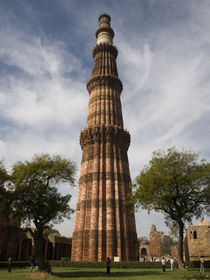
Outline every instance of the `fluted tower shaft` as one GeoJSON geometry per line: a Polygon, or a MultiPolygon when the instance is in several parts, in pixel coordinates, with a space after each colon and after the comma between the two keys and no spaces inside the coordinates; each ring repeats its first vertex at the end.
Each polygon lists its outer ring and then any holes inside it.
{"type": "Polygon", "coordinates": [[[90,96],[88,108],[87,127],[80,135],[80,143],[82,150],[82,158],[78,192],[78,198],[74,230],[72,244],[72,261],[103,261],[108,257],[112,258],[117,255],[121,261],[136,260],[137,256],[137,241],[135,220],[133,206],[128,204],[128,200],[130,179],[130,175],[127,151],[130,144],[130,134],[123,127],[123,120],[121,106],[120,95],[122,91],[122,84],[118,76],[116,61],[118,52],[113,43],[114,32],[110,25],[111,18],[107,15],[102,15],[99,19],[99,27],[96,32],[97,44],[93,49],[93,55],[94,63],[91,77],[87,84],[87,88],[90,96]]]}

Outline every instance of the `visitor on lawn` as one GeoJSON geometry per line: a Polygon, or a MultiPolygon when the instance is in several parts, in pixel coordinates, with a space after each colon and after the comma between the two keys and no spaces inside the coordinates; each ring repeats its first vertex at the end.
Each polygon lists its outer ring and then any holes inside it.
{"type": "Polygon", "coordinates": [[[204,273],[204,258],[202,255],[200,258],[200,273],[204,273]]]}
{"type": "Polygon", "coordinates": [[[10,256],[8,259],[8,272],[11,272],[12,264],[12,258],[10,256]]]}
{"type": "Polygon", "coordinates": [[[162,269],[164,273],[165,271],[165,269],[166,261],[164,257],[161,259],[162,269]]]}
{"type": "Polygon", "coordinates": [[[106,262],[107,274],[111,273],[110,272],[111,264],[111,261],[109,257],[108,256],[106,262]]]}
{"type": "Polygon", "coordinates": [[[174,261],[173,257],[171,257],[170,262],[171,267],[171,271],[174,271],[174,261]]]}

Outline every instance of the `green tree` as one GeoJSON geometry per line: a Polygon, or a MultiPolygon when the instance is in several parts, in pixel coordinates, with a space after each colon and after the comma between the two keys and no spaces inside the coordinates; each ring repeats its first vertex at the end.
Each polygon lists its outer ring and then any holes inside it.
{"type": "Polygon", "coordinates": [[[22,220],[29,225],[34,224],[35,230],[29,229],[34,240],[35,252],[35,256],[40,271],[48,271],[50,270],[49,266],[45,263],[44,256],[44,241],[43,234],[44,230],[53,224],[63,221],[63,218],[69,218],[73,210],[70,208],[69,203],[71,196],[69,195],[62,195],[57,191],[57,186],[62,183],[68,183],[73,185],[75,181],[75,163],[69,160],[64,159],[59,156],[51,156],[47,154],[37,155],[31,161],[19,162],[13,166],[12,173],[12,178],[15,186],[13,194],[14,195],[13,206],[17,216],[21,217],[22,220]]]}
{"type": "Polygon", "coordinates": [[[11,209],[10,210],[11,198],[11,193],[9,189],[10,185],[10,177],[6,170],[6,169],[2,161],[0,161],[0,213],[4,213],[2,214],[7,215],[10,213],[11,209]]]}
{"type": "Polygon", "coordinates": [[[149,241],[147,237],[145,236],[141,236],[138,238],[138,242],[141,244],[144,243],[145,244],[149,244],[149,241]]]}
{"type": "Polygon", "coordinates": [[[171,255],[171,246],[173,245],[177,245],[177,241],[173,240],[169,235],[164,235],[161,239],[161,248],[162,254],[167,255],[171,255]]]}
{"type": "Polygon", "coordinates": [[[178,229],[178,243],[179,265],[181,269],[183,262],[183,234],[186,223],[191,223],[193,217],[198,218],[202,216],[205,205],[205,193],[207,192],[209,180],[209,173],[208,164],[203,160],[199,161],[199,155],[190,151],[179,151],[174,147],[167,150],[167,152],[160,150],[154,152],[152,158],[149,163],[141,172],[139,176],[137,176],[135,184],[133,186],[133,193],[132,200],[137,206],[141,206],[149,212],[152,210],[163,213],[165,217],[165,221],[171,230],[178,229]]]}
{"type": "Polygon", "coordinates": [[[208,185],[206,189],[205,187],[204,194],[204,199],[205,199],[204,203],[206,207],[206,212],[208,216],[210,212],[210,164],[209,162],[207,166],[208,170],[208,176],[207,174],[208,180],[208,185]]]}
{"type": "Polygon", "coordinates": [[[46,227],[43,233],[45,235],[60,236],[61,236],[60,232],[57,230],[51,227],[48,227],[47,229],[46,227]]]}

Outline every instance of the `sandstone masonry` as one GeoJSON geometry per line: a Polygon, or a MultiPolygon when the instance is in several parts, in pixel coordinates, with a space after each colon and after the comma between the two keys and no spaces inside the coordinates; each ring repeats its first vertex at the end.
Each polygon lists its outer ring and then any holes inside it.
{"type": "Polygon", "coordinates": [[[92,73],[91,77],[87,84],[87,89],[89,93],[89,99],[87,125],[80,135],[80,143],[82,150],[82,156],[81,167],[78,191],[78,198],[72,244],[72,261],[103,261],[108,257],[113,258],[117,255],[121,261],[137,260],[137,240],[136,229],[133,205],[127,204],[129,192],[130,175],[127,151],[130,144],[130,133],[124,129],[120,97],[122,89],[122,84],[118,76],[116,61],[118,52],[116,48],[112,43],[114,35],[114,32],[110,25],[111,18],[107,15],[101,15],[99,19],[99,27],[96,32],[97,43],[92,52],[94,61],[92,73]]]}
{"type": "Polygon", "coordinates": [[[187,242],[189,257],[190,261],[195,261],[200,259],[200,256],[203,256],[206,261],[210,259],[210,224],[207,220],[203,220],[196,226],[191,226],[187,228],[187,242]]]}

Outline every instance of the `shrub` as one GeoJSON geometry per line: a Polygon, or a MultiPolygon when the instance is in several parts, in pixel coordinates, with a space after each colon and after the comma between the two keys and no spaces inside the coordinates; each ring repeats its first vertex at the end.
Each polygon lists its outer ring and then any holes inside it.
{"type": "MultiPolygon", "coordinates": [[[[69,261],[69,259],[64,258],[61,260],[50,260],[49,263],[52,267],[69,267],[88,268],[102,268],[106,267],[105,262],[73,262],[69,261]]],[[[114,268],[160,268],[162,267],[160,262],[151,262],[145,261],[143,262],[134,261],[130,262],[112,262],[111,266],[114,268]]],[[[189,262],[185,262],[185,266],[191,268],[198,268],[200,267],[200,263],[199,261],[195,262],[191,262],[187,261],[189,262]]],[[[210,268],[210,261],[205,261],[204,265],[206,269],[207,268],[210,268]]],[[[170,263],[166,261],[166,268],[170,268],[170,263]]]]}
{"type": "MultiPolygon", "coordinates": [[[[186,261],[185,263],[185,267],[186,266],[190,268],[199,268],[200,266],[200,261],[186,261]]],[[[205,261],[204,264],[205,269],[206,268],[210,268],[210,261],[205,261]]]]}
{"type": "MultiPolygon", "coordinates": [[[[16,261],[12,262],[12,267],[15,268],[24,268],[30,265],[30,262],[28,261],[16,261]]],[[[8,261],[0,261],[0,268],[7,268],[8,266],[8,261]]]]}
{"type": "MultiPolygon", "coordinates": [[[[105,262],[71,262],[68,260],[50,260],[49,263],[52,267],[69,267],[88,268],[102,268],[106,267],[106,266],[105,262]]],[[[112,262],[111,266],[114,268],[160,268],[161,266],[160,262],[150,262],[144,261],[146,262],[112,262]]],[[[167,267],[169,267],[169,263],[167,263],[167,267]]]]}
{"type": "Polygon", "coordinates": [[[191,275],[184,275],[183,278],[185,280],[196,280],[209,279],[208,275],[202,274],[195,274],[191,275]]]}

